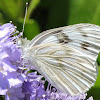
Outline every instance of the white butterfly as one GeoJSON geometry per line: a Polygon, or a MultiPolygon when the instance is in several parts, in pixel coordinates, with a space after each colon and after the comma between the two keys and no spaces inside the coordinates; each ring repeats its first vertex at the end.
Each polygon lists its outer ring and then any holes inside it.
{"type": "Polygon", "coordinates": [[[74,96],[78,95],[87,91],[93,86],[96,80],[98,74],[98,70],[97,66],[96,61],[100,48],[100,26],[95,25],[91,24],[78,24],[74,25],[58,28],[53,29],[45,31],[42,33],[38,35],[30,41],[26,39],[20,38],[22,39],[18,39],[18,45],[21,45],[22,51],[22,55],[24,59],[29,61],[31,65],[33,65],[39,73],[43,75],[47,81],[48,80],[51,84],[51,85],[55,87],[60,91],[69,95],[74,96]]]}

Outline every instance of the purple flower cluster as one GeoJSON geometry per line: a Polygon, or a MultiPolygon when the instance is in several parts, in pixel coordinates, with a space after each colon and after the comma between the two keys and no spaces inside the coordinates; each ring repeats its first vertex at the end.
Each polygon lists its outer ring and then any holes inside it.
{"type": "MultiPolygon", "coordinates": [[[[16,27],[11,24],[12,23],[8,23],[1,26],[0,27],[0,95],[2,95],[5,99],[6,100],[85,100],[86,96],[86,94],[80,94],[79,96],[73,97],[69,96],[66,94],[60,93],[53,89],[50,89],[50,85],[47,86],[47,89],[44,84],[45,84],[45,80],[40,80],[44,77],[42,76],[37,74],[37,72],[30,72],[29,74],[28,70],[21,69],[21,67],[23,67],[21,59],[21,55],[20,48],[19,50],[17,44],[15,44],[13,40],[17,37],[13,36],[16,32],[16,27]]],[[[86,100],[93,100],[93,98],[91,96],[90,98],[86,100]]]]}

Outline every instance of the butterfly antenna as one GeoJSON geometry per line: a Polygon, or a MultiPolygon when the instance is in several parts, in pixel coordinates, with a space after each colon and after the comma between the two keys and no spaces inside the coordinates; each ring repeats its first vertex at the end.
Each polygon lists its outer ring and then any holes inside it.
{"type": "Polygon", "coordinates": [[[22,32],[22,36],[23,36],[25,24],[27,14],[28,4],[27,2],[26,4],[26,8],[24,20],[22,32]]]}

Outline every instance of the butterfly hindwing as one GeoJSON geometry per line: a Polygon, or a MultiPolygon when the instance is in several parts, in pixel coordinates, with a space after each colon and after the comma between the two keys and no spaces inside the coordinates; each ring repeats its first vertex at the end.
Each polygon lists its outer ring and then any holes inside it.
{"type": "MultiPolygon", "coordinates": [[[[34,57],[37,64],[35,67],[39,68],[39,72],[55,87],[60,91],[64,93],[66,93],[70,95],[77,95],[86,91],[92,86],[93,86],[96,80],[97,75],[97,71],[95,67],[97,67],[89,60],[91,59],[86,58],[82,53],[72,47],[66,46],[59,44],[41,44],[34,47],[31,52],[35,51],[34,57]]],[[[34,66],[34,63],[33,64],[34,66]]]]}

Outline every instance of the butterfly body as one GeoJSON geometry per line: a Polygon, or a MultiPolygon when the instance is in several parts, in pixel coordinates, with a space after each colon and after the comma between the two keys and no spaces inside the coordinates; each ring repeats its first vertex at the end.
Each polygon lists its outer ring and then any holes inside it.
{"type": "Polygon", "coordinates": [[[100,27],[96,25],[90,24],[78,24],[74,25],[58,28],[45,31],[42,33],[38,35],[33,39],[31,41],[24,39],[20,40],[24,43],[21,44],[22,51],[22,55],[24,59],[29,61],[31,65],[33,65],[39,73],[43,75],[47,81],[48,80],[51,84],[51,85],[55,87],[60,91],[64,93],[66,93],[72,96],[78,95],[87,91],[93,86],[96,80],[98,74],[98,70],[96,62],[96,59],[98,55],[100,48],[100,27]]]}

